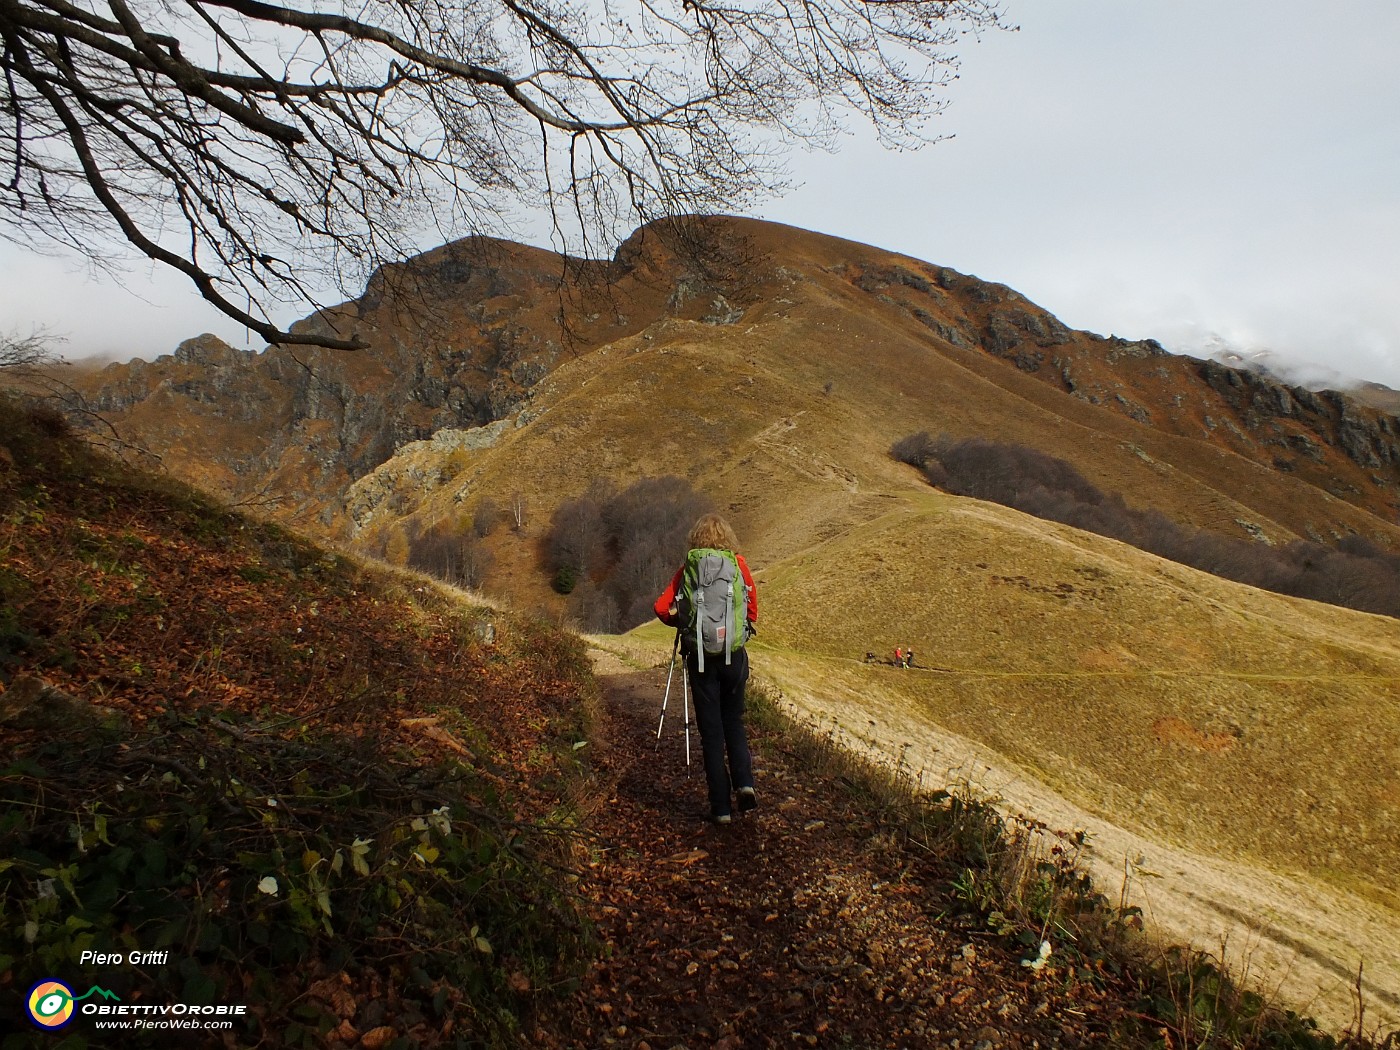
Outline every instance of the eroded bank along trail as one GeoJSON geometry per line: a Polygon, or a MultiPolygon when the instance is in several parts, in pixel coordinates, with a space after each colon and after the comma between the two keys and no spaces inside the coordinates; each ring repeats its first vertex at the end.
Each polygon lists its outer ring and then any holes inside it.
{"type": "Polygon", "coordinates": [[[838,776],[807,771],[780,733],[750,725],[760,807],[725,829],[708,823],[698,737],[692,726],[692,763],[686,767],[678,683],[674,686],[662,741],[655,741],[667,668],[635,671],[608,653],[594,653],[609,721],[604,755],[594,756],[613,788],[593,823],[599,850],[584,872],[582,891],[593,903],[605,952],[589,971],[573,1008],[534,1034],[553,1046],[650,1048],[885,1047],[1036,1048],[1134,1045],[1130,1004],[1059,974],[1035,974],[976,917],[964,916],[949,887],[957,873],[933,858],[914,856],[880,831],[838,776]]]}

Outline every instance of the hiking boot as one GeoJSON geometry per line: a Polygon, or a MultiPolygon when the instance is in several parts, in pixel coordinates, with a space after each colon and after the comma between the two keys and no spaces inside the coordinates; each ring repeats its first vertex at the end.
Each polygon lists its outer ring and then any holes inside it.
{"type": "Polygon", "coordinates": [[[755,809],[757,804],[755,789],[751,786],[739,788],[737,794],[737,801],[738,809],[742,812],[746,812],[755,809]]]}
{"type": "Polygon", "coordinates": [[[732,818],[730,814],[718,814],[712,815],[711,819],[714,824],[722,826],[730,825],[732,822],[732,818]]]}

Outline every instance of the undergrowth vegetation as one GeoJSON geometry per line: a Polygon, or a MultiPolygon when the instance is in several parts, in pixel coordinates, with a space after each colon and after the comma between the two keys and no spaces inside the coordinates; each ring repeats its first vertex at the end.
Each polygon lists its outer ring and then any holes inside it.
{"type": "Polygon", "coordinates": [[[684,557],[686,531],[703,514],[713,509],[711,501],[680,477],[643,478],[620,491],[604,480],[597,481],[580,497],[562,502],[554,513],[545,542],[547,567],[557,592],[569,595],[568,613],[587,632],[609,633],[627,630],[653,617],[652,604],[684,557]]]}
{"type": "Polygon", "coordinates": [[[957,439],[920,432],[895,442],[890,455],[921,470],[930,484],[954,494],[982,499],[1125,542],[1156,555],[1229,579],[1279,593],[1400,618],[1400,554],[1384,550],[1358,534],[1345,537],[1334,547],[1311,541],[1298,541],[1281,546],[1232,538],[1213,531],[1181,525],[1160,511],[1130,508],[1118,493],[1104,494],[1067,462],[1027,447],[979,438],[957,439]]]}
{"type": "Polygon", "coordinates": [[[412,568],[427,573],[453,585],[476,589],[482,589],[494,564],[494,558],[489,548],[480,541],[490,532],[480,532],[494,511],[487,510],[485,518],[479,511],[471,531],[457,530],[444,522],[429,528],[412,519],[406,523],[407,564],[412,568]]]}
{"type": "Polygon", "coordinates": [[[769,690],[751,681],[748,692],[750,724],[764,731],[808,773],[842,784],[859,812],[871,818],[877,840],[905,855],[908,877],[935,880],[947,886],[963,921],[997,936],[1021,953],[1023,966],[1043,981],[1109,992],[1136,1005],[1122,1017],[1122,1030],[1108,1034],[1108,1044],[1201,1050],[1391,1050],[1400,1045],[1400,1033],[1365,1032],[1364,1004],[1358,1000],[1356,1020],[1349,1030],[1334,1035],[1321,1031],[1314,1020],[1278,1005],[1253,989],[1223,945],[1219,953],[1160,945],[1144,934],[1141,911],[1127,902],[1126,885],[1112,898],[1094,883],[1085,866],[1086,833],[1051,829],[1041,822],[1001,811],[997,801],[968,783],[929,789],[921,772],[900,759],[890,764],[871,757],[872,749],[834,724],[823,725],[790,717],[769,690]]]}
{"type": "MultiPolygon", "coordinates": [[[[0,1017],[23,1019],[27,990],[42,978],[102,986],[128,1004],[247,1004],[232,1046],[515,1046],[534,1011],[572,985],[592,940],[569,873],[580,851],[575,799],[583,780],[579,748],[597,697],[580,644],[546,624],[463,605],[424,578],[367,568],[213,504],[188,488],[134,471],[67,438],[62,421],[0,400],[0,806],[0,1017]],[[148,962],[95,967],[82,952],[145,953],[148,962]]],[[[142,1032],[97,1033],[82,1019],[70,1026],[65,1046],[172,1045],[142,1032]]]]}

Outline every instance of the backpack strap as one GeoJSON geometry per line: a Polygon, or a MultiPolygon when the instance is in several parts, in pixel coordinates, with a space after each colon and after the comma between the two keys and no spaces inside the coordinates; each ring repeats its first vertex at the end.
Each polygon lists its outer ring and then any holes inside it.
{"type": "MultiPolygon", "coordinates": [[[[726,632],[732,632],[734,623],[734,582],[732,576],[727,585],[725,615],[726,632]]],[[[733,644],[733,638],[727,637],[725,645],[725,662],[727,666],[731,664],[731,656],[733,644]]],[[[737,572],[737,562],[735,567],[737,572]]]]}
{"type": "Polygon", "coordinates": [[[702,633],[702,628],[704,608],[703,588],[699,586],[694,586],[693,601],[695,608],[695,646],[697,657],[697,671],[703,674],[705,650],[702,633]]]}

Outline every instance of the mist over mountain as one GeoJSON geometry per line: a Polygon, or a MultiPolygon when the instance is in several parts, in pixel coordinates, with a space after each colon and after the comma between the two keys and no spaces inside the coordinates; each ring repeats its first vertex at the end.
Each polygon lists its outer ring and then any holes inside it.
{"type": "Polygon", "coordinates": [[[1314,391],[1330,390],[1343,392],[1364,403],[1393,412],[1400,411],[1400,392],[1383,383],[1359,378],[1341,371],[1264,347],[1255,347],[1234,343],[1213,332],[1192,353],[1218,361],[1230,367],[1249,371],[1283,385],[1298,386],[1314,391]]]}

